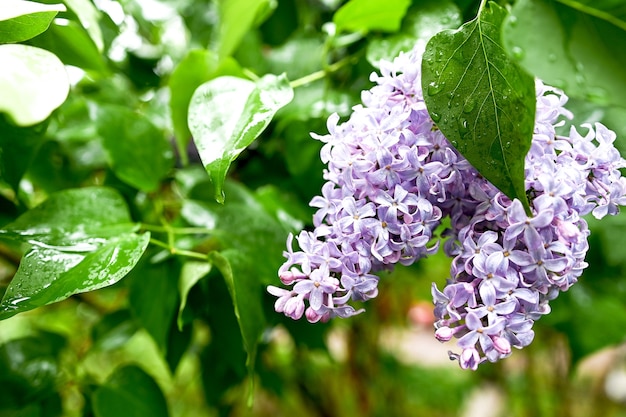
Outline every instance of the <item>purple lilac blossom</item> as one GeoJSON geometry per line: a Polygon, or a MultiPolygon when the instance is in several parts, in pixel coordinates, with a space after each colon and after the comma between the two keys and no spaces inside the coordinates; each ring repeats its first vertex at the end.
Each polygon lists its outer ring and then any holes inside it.
{"type": "Polygon", "coordinates": [[[319,157],[327,164],[321,196],[314,197],[310,204],[318,210],[313,217],[314,231],[302,231],[296,238],[300,250],[293,250],[293,235],[288,238],[285,264],[279,270],[280,281],[292,290],[269,286],[268,291],[277,298],[275,309],[296,320],[304,315],[310,322],[325,321],[337,316],[346,318],[364,311],[349,304],[377,297],[378,271],[392,269],[395,264],[409,265],[439,249],[439,240],[432,238],[443,217],[450,217],[450,228],[441,234],[449,239],[443,244],[445,253],[453,258],[449,277],[442,292],[433,284],[436,338],[444,343],[455,339],[460,352],[449,355],[465,369],[476,369],[481,362],[498,360],[511,355],[511,347],[521,348],[533,341],[533,322],[550,311],[549,302],[576,282],[585,267],[588,227],[582,216],[590,213],[598,218],[618,212],[618,206],[626,204],[626,181],[618,170],[626,164],[613,145],[615,134],[602,125],[583,125],[584,135],[572,128],[568,136],[557,136],[556,128],[573,115],[563,107],[568,100],[563,92],[536,81],[537,103],[536,122],[530,151],[525,160],[525,184],[533,215],[529,217],[518,200],[511,201],[476,171],[448,142],[428,114],[421,91],[420,52],[403,53],[392,62],[381,62],[380,75],[372,74],[373,88],[362,93],[362,105],[355,106],[349,119],[341,124],[337,113],[328,117],[328,135],[311,135],[324,143],[319,157]]]}

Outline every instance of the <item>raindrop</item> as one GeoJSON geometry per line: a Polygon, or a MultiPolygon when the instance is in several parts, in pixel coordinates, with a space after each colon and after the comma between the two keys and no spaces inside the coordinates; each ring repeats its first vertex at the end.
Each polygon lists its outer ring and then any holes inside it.
{"type": "Polygon", "coordinates": [[[437,113],[433,112],[431,112],[430,115],[432,120],[436,123],[441,119],[441,115],[437,113]]]}
{"type": "Polygon", "coordinates": [[[431,96],[435,95],[439,93],[443,87],[444,84],[442,83],[440,84],[434,81],[430,82],[432,83],[429,83],[427,91],[430,96],[431,96]]]}
{"type": "Polygon", "coordinates": [[[554,53],[549,53],[547,59],[548,57],[548,61],[553,63],[557,61],[557,55],[554,53]]]}
{"type": "Polygon", "coordinates": [[[511,52],[514,58],[518,60],[521,60],[524,56],[525,52],[524,51],[521,47],[517,46],[513,46],[511,49],[511,52]]]}
{"type": "Polygon", "coordinates": [[[462,136],[469,131],[467,119],[459,118],[458,121],[458,128],[459,132],[462,136]]]}
{"type": "Polygon", "coordinates": [[[475,107],[476,103],[474,100],[468,100],[465,104],[463,108],[463,112],[465,113],[469,113],[473,111],[475,107]]]}
{"type": "Polygon", "coordinates": [[[517,25],[517,21],[518,21],[517,17],[513,15],[512,14],[509,18],[509,23],[511,27],[515,27],[517,25]]]}
{"type": "Polygon", "coordinates": [[[586,97],[589,101],[600,103],[604,103],[609,100],[608,99],[608,93],[604,88],[596,87],[590,87],[587,92],[586,97]]]}

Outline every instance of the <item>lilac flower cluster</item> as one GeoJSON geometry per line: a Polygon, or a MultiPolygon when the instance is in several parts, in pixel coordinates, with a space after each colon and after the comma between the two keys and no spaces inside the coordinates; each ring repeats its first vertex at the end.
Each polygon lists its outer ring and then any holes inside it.
{"type": "Polygon", "coordinates": [[[563,106],[568,99],[562,92],[537,82],[537,116],[531,148],[525,160],[526,188],[533,214],[529,217],[518,200],[512,201],[482,177],[448,142],[428,115],[422,96],[419,52],[413,51],[381,65],[381,74],[370,77],[377,85],[362,94],[363,105],[355,106],[349,120],[340,124],[337,114],[328,118],[328,136],[312,135],[324,143],[320,157],[327,166],[322,194],[310,202],[316,209],[313,231],[302,231],[296,238],[299,250],[292,250],[293,236],[289,236],[287,259],[279,271],[280,280],[292,289],[270,286],[267,291],[276,296],[275,310],[297,320],[304,315],[311,322],[361,313],[348,302],[369,300],[377,295],[378,271],[390,269],[397,263],[408,265],[440,249],[433,233],[446,215],[451,220],[443,250],[453,258],[450,275],[442,292],[433,283],[436,323],[435,337],[442,342],[456,338],[460,353],[449,354],[464,368],[475,369],[484,360],[495,361],[509,355],[512,347],[521,348],[533,341],[533,321],[549,311],[549,301],[576,282],[586,265],[584,261],[589,231],[583,215],[591,213],[596,217],[617,213],[619,205],[626,205],[626,181],[618,170],[626,165],[613,145],[615,134],[600,124],[583,126],[588,132],[582,136],[573,127],[568,137],[555,134],[561,118],[572,116],[563,106]]]}

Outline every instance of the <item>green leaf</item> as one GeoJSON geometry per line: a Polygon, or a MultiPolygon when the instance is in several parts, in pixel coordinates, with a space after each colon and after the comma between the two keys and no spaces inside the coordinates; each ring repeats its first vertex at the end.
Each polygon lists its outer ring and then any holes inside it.
{"type": "Polygon", "coordinates": [[[93,394],[93,410],[96,417],[117,417],[121,416],[130,417],[167,417],[169,414],[166,400],[161,390],[152,377],[137,366],[131,365],[116,370],[104,385],[97,388],[93,394]]]}
{"type": "Polygon", "coordinates": [[[17,0],[3,0],[2,7],[0,10],[0,43],[15,43],[24,41],[34,37],[43,32],[48,28],[51,22],[58,13],[67,10],[63,4],[42,4],[29,1],[17,0]]]}
{"type": "Polygon", "coordinates": [[[113,190],[101,187],[61,191],[52,195],[41,205],[27,212],[0,231],[0,237],[22,241],[30,247],[23,257],[17,272],[8,287],[0,305],[0,319],[5,319],[19,313],[62,300],[74,294],[91,291],[114,284],[126,275],[136,265],[149,243],[149,234],[138,235],[132,232],[137,228],[131,222],[127,207],[121,196],[113,190]]]}
{"type": "Polygon", "coordinates": [[[225,280],[230,293],[248,357],[246,361],[249,373],[253,371],[257,348],[260,337],[265,327],[265,321],[261,301],[261,288],[256,271],[256,265],[247,254],[236,249],[229,249],[222,252],[210,252],[209,258],[222,274],[225,280]]]}
{"type": "Polygon", "coordinates": [[[557,1],[581,12],[604,20],[611,23],[622,30],[626,30],[626,3],[622,0],[557,0],[557,1]]]}
{"type": "Polygon", "coordinates": [[[622,47],[626,42],[626,32],[607,22],[554,2],[547,2],[536,0],[519,0],[512,9],[511,15],[503,25],[503,43],[510,55],[517,60],[522,67],[545,82],[563,89],[568,95],[592,101],[602,105],[618,105],[626,108],[626,49],[622,47]]]}
{"type": "Polygon", "coordinates": [[[0,83],[0,113],[5,111],[15,123],[22,126],[27,126],[42,122],[58,107],[65,101],[69,92],[69,81],[63,63],[53,54],[45,50],[31,46],[18,44],[0,45],[0,83]]]}
{"type": "Polygon", "coordinates": [[[229,56],[236,50],[244,36],[252,29],[260,24],[271,12],[275,7],[275,2],[271,0],[219,0],[219,30],[217,51],[220,58],[229,56]]]}
{"type": "Polygon", "coordinates": [[[222,75],[242,75],[241,69],[234,59],[227,57],[220,61],[215,53],[205,50],[191,50],[173,71],[169,79],[171,116],[180,156],[185,166],[188,160],[186,147],[191,137],[187,122],[189,104],[195,90],[205,82],[222,75]]]}
{"type": "Polygon", "coordinates": [[[255,83],[251,81],[229,76],[218,77],[200,86],[193,95],[189,110],[189,126],[203,163],[215,187],[215,199],[220,202],[224,202],[223,183],[230,165],[244,149],[252,143],[263,131],[272,119],[277,110],[289,103],[293,97],[293,90],[285,76],[266,75],[255,83]]]}
{"type": "Polygon", "coordinates": [[[19,127],[7,122],[5,117],[0,114],[0,178],[8,184],[13,190],[17,192],[20,181],[30,165],[43,139],[48,123],[44,122],[37,125],[25,127],[19,127]]]}
{"type": "Polygon", "coordinates": [[[375,31],[394,32],[399,30],[403,18],[412,1],[408,0],[388,0],[383,2],[379,0],[350,0],[339,9],[332,18],[335,24],[338,32],[346,31],[363,32],[375,31]]]}
{"type": "Polygon", "coordinates": [[[178,300],[177,281],[180,271],[178,263],[173,259],[169,259],[165,263],[153,264],[144,261],[140,267],[135,269],[129,278],[130,282],[129,291],[130,308],[137,321],[151,336],[162,353],[166,353],[169,333],[176,309],[178,300]]]}
{"type": "Polygon", "coordinates": [[[178,284],[178,289],[180,296],[180,302],[177,319],[178,330],[183,331],[183,312],[187,302],[187,297],[191,289],[196,283],[210,272],[211,268],[211,264],[207,262],[193,261],[188,261],[183,264],[178,284]]]}
{"type": "Polygon", "coordinates": [[[92,337],[94,344],[93,349],[97,349],[103,351],[113,350],[122,346],[135,334],[138,328],[132,318],[129,310],[128,309],[118,310],[104,316],[92,329],[92,337]]]}
{"type": "Polygon", "coordinates": [[[90,0],[63,0],[66,5],[76,14],[82,26],[87,32],[94,43],[98,51],[102,52],[104,48],[104,44],[102,32],[99,24],[100,16],[100,12],[90,0]]]}
{"type": "Polygon", "coordinates": [[[170,171],[173,166],[173,151],[163,132],[158,128],[145,116],[130,109],[121,106],[109,105],[99,107],[96,116],[96,121],[98,125],[98,132],[101,136],[103,145],[106,151],[109,162],[116,175],[124,182],[146,192],[151,192],[158,188],[162,180],[170,171]]]}
{"type": "Polygon", "coordinates": [[[401,31],[388,37],[374,38],[368,42],[366,56],[369,62],[378,67],[381,59],[391,61],[402,52],[407,52],[414,48],[416,44],[425,46],[429,39],[439,31],[456,28],[462,24],[462,18],[461,13],[457,5],[451,1],[423,0],[412,6],[403,21],[401,31]]]}
{"type": "Polygon", "coordinates": [[[486,8],[480,10],[477,18],[465,24],[457,31],[443,31],[431,38],[424,54],[422,64],[422,84],[426,105],[433,120],[455,148],[489,181],[512,199],[517,197],[529,211],[524,184],[524,158],[530,147],[533,132],[536,101],[534,80],[508,57],[499,42],[500,28],[507,12],[491,1],[486,8]]]}

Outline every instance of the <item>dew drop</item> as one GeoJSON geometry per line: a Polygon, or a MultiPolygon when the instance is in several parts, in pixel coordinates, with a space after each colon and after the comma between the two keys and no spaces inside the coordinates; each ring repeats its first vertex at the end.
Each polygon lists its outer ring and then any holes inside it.
{"type": "Polygon", "coordinates": [[[521,47],[517,46],[513,46],[511,49],[511,52],[514,58],[518,60],[521,60],[524,56],[525,52],[524,51],[521,47]]]}
{"type": "Polygon", "coordinates": [[[443,87],[443,83],[440,84],[434,81],[430,82],[427,89],[427,93],[431,96],[435,95],[439,93],[443,87]]]}
{"type": "Polygon", "coordinates": [[[433,112],[431,114],[430,112],[431,119],[436,123],[440,121],[441,117],[441,115],[437,113],[433,112]]]}
{"type": "Polygon", "coordinates": [[[549,62],[551,62],[553,63],[557,61],[557,55],[553,53],[549,53],[547,58],[549,62]]]}
{"type": "Polygon", "coordinates": [[[458,128],[459,132],[462,136],[469,131],[467,119],[459,118],[457,122],[458,122],[458,128]]]}
{"type": "Polygon", "coordinates": [[[586,98],[590,101],[594,102],[603,103],[607,101],[608,99],[608,93],[604,88],[596,87],[590,87],[586,95],[586,98]]]}
{"type": "Polygon", "coordinates": [[[515,27],[517,25],[517,21],[518,21],[517,17],[513,15],[512,14],[509,18],[509,23],[511,27],[515,27]]]}
{"type": "Polygon", "coordinates": [[[463,111],[465,113],[469,113],[473,111],[475,107],[476,103],[474,100],[469,100],[464,104],[463,111]]]}

